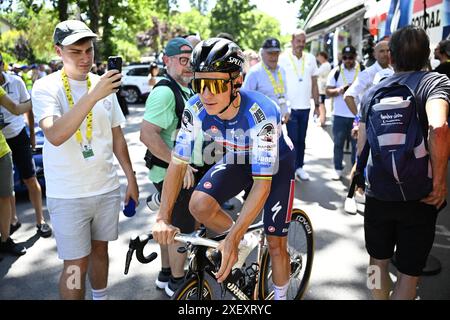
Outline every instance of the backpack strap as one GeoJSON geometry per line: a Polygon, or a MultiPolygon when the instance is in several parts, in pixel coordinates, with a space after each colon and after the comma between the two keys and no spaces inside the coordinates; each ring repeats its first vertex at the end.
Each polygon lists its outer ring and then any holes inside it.
{"type": "MultiPolygon", "coordinates": [[[[168,79],[162,79],[155,84],[153,88],[164,86],[170,88],[174,95],[175,99],[175,113],[178,119],[177,126],[178,130],[181,126],[181,120],[185,105],[185,101],[189,100],[194,94],[191,88],[189,94],[185,93],[180,86],[170,75],[166,73],[165,75],[168,79]]],[[[147,168],[151,169],[153,165],[156,165],[163,168],[168,168],[168,163],[158,158],[154,155],[147,149],[144,159],[146,163],[147,168]]]]}
{"type": "Polygon", "coordinates": [[[189,100],[193,95],[192,89],[188,95],[182,90],[180,86],[170,75],[166,74],[167,79],[163,79],[157,82],[153,88],[161,86],[165,86],[170,88],[174,94],[175,100],[175,112],[178,119],[177,128],[178,130],[181,126],[181,120],[183,112],[185,105],[185,101],[189,100]]]}
{"type": "Polygon", "coordinates": [[[340,67],[341,67],[339,64],[339,68],[335,71],[334,78],[336,83],[337,83],[340,73],[340,67]]]}

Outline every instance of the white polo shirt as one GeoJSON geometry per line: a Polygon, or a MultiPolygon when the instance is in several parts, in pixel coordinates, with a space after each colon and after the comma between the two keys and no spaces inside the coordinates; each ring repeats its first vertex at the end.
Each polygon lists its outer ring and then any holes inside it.
{"type": "MultiPolygon", "coordinates": [[[[119,180],[113,159],[113,149],[112,128],[119,126],[125,120],[115,94],[112,94],[98,101],[92,109],[93,113],[93,128],[91,145],[94,156],[86,160],[83,156],[80,144],[76,141],[75,134],[59,146],[52,145],[47,139],[44,140],[43,153],[43,161],[45,169],[46,191],[47,197],[69,199],[88,197],[104,194],[119,188],[119,180]]],[[[37,123],[46,117],[55,116],[60,117],[70,109],[61,77],[61,70],[36,81],[32,91],[32,101],[37,123]]],[[[69,78],[69,84],[75,105],[87,91],[87,81],[76,81],[69,78]]],[[[80,128],[84,142],[86,142],[86,118],[81,124],[80,128]]],[[[99,76],[89,73],[93,89],[99,80],[99,76]]]]}
{"type": "Polygon", "coordinates": [[[285,70],[287,85],[287,95],[291,109],[307,110],[311,108],[312,86],[312,76],[318,76],[318,69],[315,57],[311,54],[304,52],[299,60],[292,52],[292,50],[289,50],[282,54],[279,59],[279,65],[285,70]]]}
{"type": "MultiPolygon", "coordinates": [[[[8,95],[11,100],[16,103],[22,103],[30,99],[30,96],[24,82],[20,77],[2,72],[5,79],[5,83],[2,86],[8,95]]],[[[5,108],[0,105],[0,113],[2,113],[4,118],[4,122],[9,123],[2,131],[6,139],[14,138],[20,133],[25,126],[24,115],[15,115],[11,113],[5,108]]]]}

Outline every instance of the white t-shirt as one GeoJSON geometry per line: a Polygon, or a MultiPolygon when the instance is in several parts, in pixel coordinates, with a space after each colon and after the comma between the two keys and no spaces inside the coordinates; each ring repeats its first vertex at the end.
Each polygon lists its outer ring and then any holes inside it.
{"type": "Polygon", "coordinates": [[[330,74],[331,68],[331,64],[327,61],[323,63],[322,63],[318,69],[318,88],[319,94],[324,95],[326,94],[326,85],[329,72],[330,74]]]}
{"type": "MultiPolygon", "coordinates": [[[[335,88],[350,85],[354,82],[359,74],[359,65],[355,63],[355,67],[349,70],[342,65],[337,66],[329,73],[327,82],[327,86],[335,88]],[[335,78],[335,73],[339,71],[339,76],[336,82],[335,78]]],[[[338,116],[351,118],[355,117],[348,107],[341,93],[340,95],[332,98],[333,104],[333,115],[338,116]]]]}
{"type": "Polygon", "coordinates": [[[311,54],[304,52],[299,60],[290,50],[281,55],[279,61],[279,65],[284,68],[286,74],[287,84],[287,97],[291,104],[291,109],[300,109],[305,110],[310,109],[311,105],[312,87],[312,77],[318,75],[317,63],[315,57],[311,54]]]}
{"type": "MultiPolygon", "coordinates": [[[[2,86],[7,93],[9,97],[13,102],[17,103],[21,103],[26,101],[30,99],[30,96],[23,81],[20,77],[2,72],[5,79],[5,83],[2,86]]],[[[5,108],[0,105],[0,111],[3,115],[5,123],[9,123],[2,131],[6,139],[14,138],[22,131],[25,126],[24,115],[15,115],[11,113],[5,108]]]]}
{"type": "Polygon", "coordinates": [[[386,76],[393,74],[393,70],[389,67],[384,69],[380,66],[378,62],[375,63],[361,72],[359,74],[356,80],[349,88],[344,94],[344,98],[348,96],[354,97],[357,102],[361,100],[366,91],[374,85],[375,80],[377,84],[380,79],[375,79],[380,71],[384,70],[382,74],[386,74],[386,76]]]}
{"type": "MultiPolygon", "coordinates": [[[[44,171],[46,182],[46,193],[48,197],[68,199],[88,197],[106,193],[119,188],[119,182],[116,170],[113,163],[113,149],[112,128],[119,126],[125,119],[121,111],[116,95],[112,94],[96,103],[93,109],[93,129],[91,145],[95,156],[86,161],[82,155],[81,146],[76,142],[75,134],[60,146],[54,146],[46,139],[44,140],[43,155],[44,171]]],[[[69,111],[69,106],[61,77],[61,70],[36,81],[32,91],[32,100],[36,121],[39,122],[43,119],[50,116],[60,116],[69,111]]],[[[87,90],[87,81],[77,81],[68,79],[75,105],[87,90]]],[[[85,119],[80,127],[84,143],[86,141],[86,120],[85,119]]],[[[89,73],[93,88],[99,80],[99,76],[89,73]]]]}

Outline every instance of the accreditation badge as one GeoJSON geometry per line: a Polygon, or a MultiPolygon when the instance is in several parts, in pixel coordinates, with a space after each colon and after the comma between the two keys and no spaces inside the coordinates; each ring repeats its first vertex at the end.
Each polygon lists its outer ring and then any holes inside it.
{"type": "Polygon", "coordinates": [[[84,159],[87,160],[91,160],[94,156],[93,150],[91,145],[90,144],[86,144],[82,146],[82,154],[84,159]]]}
{"type": "Polygon", "coordinates": [[[278,96],[278,104],[281,108],[281,106],[286,104],[286,98],[283,96],[278,96]]]}

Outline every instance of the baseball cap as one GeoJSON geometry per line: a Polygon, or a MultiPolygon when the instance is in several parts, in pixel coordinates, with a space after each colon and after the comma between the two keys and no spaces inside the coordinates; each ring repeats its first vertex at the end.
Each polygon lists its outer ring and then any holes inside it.
{"type": "Polygon", "coordinates": [[[77,20],[68,20],[61,22],[56,26],[54,31],[53,38],[54,44],[58,44],[66,46],[66,45],[70,45],[84,38],[97,38],[97,35],[91,31],[87,25],[81,21],[77,20]]]}
{"type": "Polygon", "coordinates": [[[190,42],[189,41],[185,39],[180,37],[176,37],[176,38],[171,39],[167,44],[164,50],[164,54],[167,56],[173,56],[185,53],[192,53],[193,48],[190,42]],[[190,50],[183,50],[180,48],[184,46],[189,46],[190,50]]]}
{"type": "Polygon", "coordinates": [[[356,51],[355,47],[351,46],[352,45],[349,45],[345,46],[342,50],[342,54],[345,55],[345,54],[350,55],[356,55],[356,51]]]}
{"type": "Polygon", "coordinates": [[[267,38],[263,43],[262,48],[267,51],[270,52],[281,51],[281,46],[279,40],[275,38],[267,38]]]}

